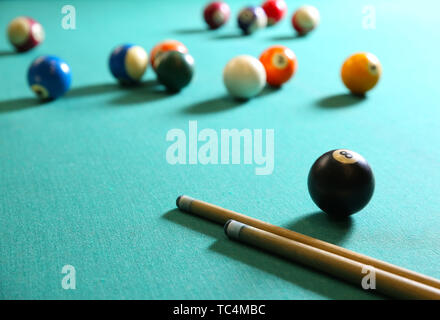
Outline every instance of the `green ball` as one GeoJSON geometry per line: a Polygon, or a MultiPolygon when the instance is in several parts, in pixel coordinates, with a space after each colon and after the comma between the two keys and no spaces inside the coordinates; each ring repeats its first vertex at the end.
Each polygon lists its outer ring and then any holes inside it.
{"type": "Polygon", "coordinates": [[[192,56],[188,54],[183,53],[176,51],[168,51],[163,53],[157,58],[155,63],[158,80],[161,83],[170,91],[177,92],[188,85],[193,77],[194,73],[194,60],[192,56]]]}

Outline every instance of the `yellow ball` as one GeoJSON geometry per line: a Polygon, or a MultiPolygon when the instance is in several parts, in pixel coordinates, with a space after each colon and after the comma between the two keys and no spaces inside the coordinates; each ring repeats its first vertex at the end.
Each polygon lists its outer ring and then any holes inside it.
{"type": "Polygon", "coordinates": [[[382,72],[382,67],[377,57],[370,53],[362,52],[360,53],[356,53],[347,58],[342,66],[341,73],[342,80],[347,88],[354,94],[362,95],[373,88],[378,82],[382,72]]]}

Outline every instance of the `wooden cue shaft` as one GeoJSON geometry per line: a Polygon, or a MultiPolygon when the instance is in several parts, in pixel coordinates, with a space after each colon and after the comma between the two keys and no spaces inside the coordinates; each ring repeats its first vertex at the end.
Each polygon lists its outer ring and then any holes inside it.
{"type": "Polygon", "coordinates": [[[345,280],[361,287],[363,278],[374,271],[375,283],[372,289],[391,297],[401,299],[440,299],[440,289],[438,289],[380,269],[367,269],[363,272],[364,264],[293,240],[256,228],[247,225],[230,219],[225,225],[225,232],[229,237],[265,250],[291,260],[305,265],[345,280]]]}
{"type": "Polygon", "coordinates": [[[283,237],[303,243],[310,246],[336,254],[349,259],[354,260],[366,265],[369,265],[377,269],[381,269],[388,272],[440,289],[440,280],[379,260],[365,255],[360,254],[333,244],[307,236],[291,230],[273,225],[268,223],[236,212],[199,200],[186,196],[179,196],[176,201],[177,207],[182,210],[202,217],[217,223],[223,225],[229,220],[235,220],[262,230],[276,234],[283,237]]]}

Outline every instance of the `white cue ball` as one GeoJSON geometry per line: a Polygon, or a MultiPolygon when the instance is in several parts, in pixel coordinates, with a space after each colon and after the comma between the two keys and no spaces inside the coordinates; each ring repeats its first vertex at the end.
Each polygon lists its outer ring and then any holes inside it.
{"type": "Polygon", "coordinates": [[[248,99],[258,95],[264,87],[266,82],[266,72],[262,63],[257,59],[248,55],[241,55],[230,60],[225,67],[223,73],[223,77],[224,83],[229,93],[235,98],[248,99]]]}

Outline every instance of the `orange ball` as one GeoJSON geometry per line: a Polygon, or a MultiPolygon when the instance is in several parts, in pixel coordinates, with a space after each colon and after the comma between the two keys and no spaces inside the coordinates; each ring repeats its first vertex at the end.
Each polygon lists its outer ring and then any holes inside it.
{"type": "Polygon", "coordinates": [[[343,82],[348,89],[354,94],[362,95],[374,87],[378,82],[382,72],[382,67],[377,57],[370,53],[362,52],[360,53],[355,53],[346,60],[342,66],[341,75],[343,82]]]}
{"type": "Polygon", "coordinates": [[[264,51],[261,55],[259,59],[263,65],[266,71],[267,79],[267,83],[272,86],[278,87],[285,83],[293,76],[296,71],[297,65],[297,61],[296,56],[293,51],[286,47],[282,46],[272,46],[264,51]]]}
{"type": "Polygon", "coordinates": [[[158,56],[163,53],[167,51],[177,51],[185,54],[188,53],[188,50],[185,45],[184,45],[180,42],[176,40],[165,40],[156,45],[152,50],[150,54],[150,65],[152,66],[153,70],[156,70],[155,61],[158,56]]]}

